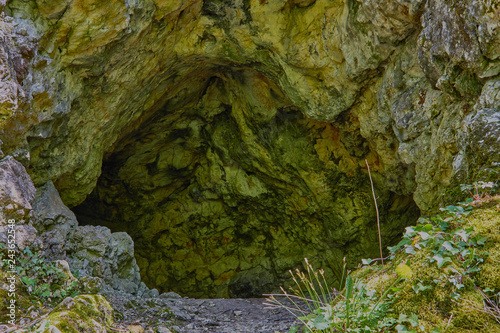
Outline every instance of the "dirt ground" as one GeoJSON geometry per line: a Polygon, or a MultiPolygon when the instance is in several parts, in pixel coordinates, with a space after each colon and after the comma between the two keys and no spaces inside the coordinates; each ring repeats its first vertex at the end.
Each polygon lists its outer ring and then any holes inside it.
{"type": "Polygon", "coordinates": [[[148,332],[180,332],[199,333],[203,332],[224,333],[283,333],[288,332],[292,325],[298,325],[294,315],[285,309],[273,307],[266,305],[266,298],[236,299],[201,299],[181,298],[177,295],[164,295],[154,298],[131,298],[130,294],[121,294],[117,292],[104,294],[115,310],[115,329],[120,330],[126,329],[132,325],[141,325],[148,332]]]}

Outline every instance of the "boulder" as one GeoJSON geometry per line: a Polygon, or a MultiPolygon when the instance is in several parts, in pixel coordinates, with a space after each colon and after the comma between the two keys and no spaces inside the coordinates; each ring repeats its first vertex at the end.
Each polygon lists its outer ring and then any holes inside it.
{"type": "Polygon", "coordinates": [[[81,295],[74,298],[69,297],[65,299],[49,314],[47,318],[42,320],[36,328],[37,331],[45,333],[64,332],[89,332],[104,333],[108,331],[107,329],[113,322],[113,309],[103,296],[99,295],[81,295]]]}

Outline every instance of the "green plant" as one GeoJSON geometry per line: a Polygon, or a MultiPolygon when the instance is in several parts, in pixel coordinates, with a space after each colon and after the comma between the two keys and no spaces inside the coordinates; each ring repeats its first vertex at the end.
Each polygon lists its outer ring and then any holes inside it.
{"type": "Polygon", "coordinates": [[[479,181],[478,182],[474,182],[472,185],[468,184],[461,184],[461,188],[462,192],[468,192],[476,202],[490,197],[490,194],[487,192],[492,192],[497,186],[497,184],[493,182],[489,182],[479,181]]]}
{"type": "Polygon", "coordinates": [[[4,243],[0,243],[0,268],[2,268],[7,267],[8,263],[6,259],[3,258],[6,256],[6,251],[3,251],[6,249],[6,245],[4,243]]]}
{"type": "MultiPolygon", "coordinates": [[[[485,244],[487,237],[474,233],[473,227],[467,225],[465,218],[473,207],[451,206],[440,209],[447,215],[443,216],[439,215],[431,218],[420,218],[415,226],[407,227],[401,241],[396,246],[388,248],[391,254],[390,258],[394,259],[397,253],[404,252],[411,259],[417,252],[426,249],[430,252],[425,260],[431,264],[435,264],[440,269],[445,270],[449,266],[452,275],[443,275],[436,279],[434,283],[445,282],[453,283],[454,289],[453,297],[458,298],[466,280],[472,274],[480,270],[479,266],[485,259],[477,253],[476,248],[485,244]],[[441,281],[446,277],[447,281],[441,281]]],[[[413,290],[418,294],[432,288],[419,282],[413,285],[413,290]]]]}
{"type": "Polygon", "coordinates": [[[20,280],[26,287],[30,294],[48,302],[57,301],[68,296],[77,296],[77,280],[68,283],[66,274],[52,263],[47,262],[37,253],[33,253],[28,246],[22,253],[19,253],[15,270],[20,280]]]}
{"type": "MultiPolygon", "coordinates": [[[[398,316],[392,310],[393,303],[398,297],[401,290],[409,293],[402,280],[409,280],[413,282],[410,289],[416,294],[433,293],[435,288],[446,288],[449,299],[458,302],[462,300],[461,295],[464,291],[474,287],[474,274],[480,270],[480,265],[488,254],[477,249],[484,245],[488,238],[476,233],[467,218],[473,208],[466,203],[458,206],[451,205],[441,209],[442,214],[427,218],[420,218],[415,226],[407,227],[401,241],[395,246],[389,248],[391,265],[369,266],[376,260],[364,259],[363,263],[366,268],[390,281],[388,286],[378,283],[375,291],[371,289],[361,280],[355,280],[344,268],[345,276],[342,277],[340,285],[342,293],[328,287],[323,271],[316,272],[306,260],[306,272],[295,271],[292,275],[295,285],[288,294],[283,288],[283,295],[269,295],[269,304],[284,307],[296,315],[302,324],[302,332],[412,332],[423,331],[427,329],[418,324],[418,317],[414,314],[408,316],[403,313],[398,316]],[[426,262],[441,272],[430,279],[421,280],[413,277],[411,261],[426,262]],[[387,271],[393,269],[396,274],[393,280],[387,271]],[[279,301],[278,296],[286,297],[288,301],[279,301]]],[[[500,317],[497,302],[484,298],[489,307],[485,311],[496,319],[500,317]]],[[[433,333],[441,332],[437,327],[430,327],[433,333]]],[[[300,328],[294,327],[290,332],[296,332],[300,328]]],[[[450,326],[451,316],[446,326],[450,326]]]]}
{"type": "MultiPolygon", "coordinates": [[[[295,274],[291,273],[295,285],[290,295],[282,288],[283,294],[276,294],[268,295],[268,305],[283,307],[293,313],[303,325],[304,332],[387,332],[392,329],[401,332],[416,332],[416,329],[421,329],[418,325],[418,319],[415,315],[407,316],[402,315],[397,318],[389,315],[391,311],[390,306],[400,288],[394,287],[405,279],[411,276],[411,270],[405,263],[398,266],[398,275],[390,286],[386,288],[381,294],[374,290],[368,289],[364,283],[360,280],[355,281],[344,268],[346,275],[344,293],[339,293],[334,289],[329,289],[323,270],[315,271],[305,258],[306,266],[306,273],[296,270],[295,274]],[[291,305],[286,304],[278,300],[278,296],[286,297],[291,305]]],[[[289,332],[296,332],[299,327],[293,327],[289,332]]],[[[340,284],[344,284],[344,276],[340,284]]]]}

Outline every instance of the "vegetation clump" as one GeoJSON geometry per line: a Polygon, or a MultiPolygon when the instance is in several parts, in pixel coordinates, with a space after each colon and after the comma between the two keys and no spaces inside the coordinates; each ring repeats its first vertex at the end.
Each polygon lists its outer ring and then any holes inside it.
{"type": "Polygon", "coordinates": [[[14,270],[22,283],[30,295],[40,299],[45,303],[54,303],[59,301],[68,296],[75,297],[78,293],[77,282],[79,281],[71,275],[69,268],[66,270],[55,263],[48,262],[37,252],[33,253],[28,246],[23,251],[19,253],[15,259],[4,258],[5,252],[0,253],[0,268],[4,269],[12,262],[17,261],[14,270]]]}
{"type": "Polygon", "coordinates": [[[269,305],[285,306],[298,317],[302,324],[301,328],[295,327],[289,332],[295,332],[300,329],[304,332],[430,332],[434,333],[455,332],[500,332],[500,313],[498,301],[500,297],[500,273],[498,269],[500,258],[500,197],[489,195],[495,185],[477,183],[471,187],[463,186],[463,190],[472,192],[472,198],[462,203],[441,208],[440,214],[430,217],[421,217],[415,226],[407,227],[402,239],[397,245],[388,248],[390,254],[384,265],[374,265],[379,260],[363,259],[363,265],[353,272],[346,271],[346,278],[342,278],[341,292],[329,288],[321,270],[317,272],[306,262],[307,273],[303,273],[297,270],[294,275],[295,286],[289,294],[283,288],[283,294],[269,296],[269,305]],[[287,305],[277,296],[285,296],[293,306],[287,305]]]}
{"type": "MultiPolygon", "coordinates": [[[[16,323],[29,323],[35,318],[43,317],[47,314],[59,303],[67,297],[74,297],[81,291],[78,281],[71,273],[68,264],[64,261],[49,262],[41,256],[38,252],[32,252],[28,246],[21,251],[16,250],[15,255],[11,252],[7,251],[5,244],[0,244],[0,277],[4,282],[9,278],[13,277],[13,285],[7,288],[0,288],[0,296],[4,301],[6,305],[11,300],[15,300],[15,319],[16,323]]],[[[14,318],[8,316],[7,306],[0,308],[0,322],[9,322],[14,318]]]]}

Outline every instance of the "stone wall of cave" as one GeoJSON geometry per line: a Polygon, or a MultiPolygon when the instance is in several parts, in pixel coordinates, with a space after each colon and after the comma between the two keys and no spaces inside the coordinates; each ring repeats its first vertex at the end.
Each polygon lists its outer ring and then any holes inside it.
{"type": "MultiPolygon", "coordinates": [[[[341,278],[343,256],[352,267],[363,257],[379,257],[376,217],[365,161],[371,163],[376,183],[380,185],[380,161],[360,134],[358,121],[346,114],[334,124],[306,119],[297,108],[289,104],[276,86],[255,70],[236,70],[217,73],[205,82],[199,99],[180,105],[167,104],[119,141],[114,150],[105,156],[100,177],[96,187],[84,202],[74,208],[80,223],[104,225],[115,231],[125,231],[133,237],[142,278],[149,287],[195,297],[252,297],[276,290],[288,280],[289,270],[301,266],[306,256],[316,267],[324,269],[333,284],[341,278]]],[[[381,213],[383,241],[390,245],[406,226],[416,220],[420,212],[410,196],[384,189],[378,185],[376,192],[381,213]]],[[[401,177],[411,179],[412,169],[401,168],[401,177]]]]}

